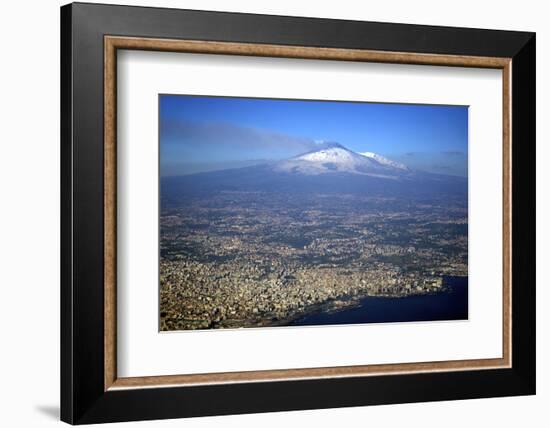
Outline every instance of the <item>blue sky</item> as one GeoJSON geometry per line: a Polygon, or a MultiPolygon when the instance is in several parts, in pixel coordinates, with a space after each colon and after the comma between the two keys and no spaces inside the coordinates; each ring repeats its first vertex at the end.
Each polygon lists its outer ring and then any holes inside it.
{"type": "Polygon", "coordinates": [[[372,151],[404,163],[412,168],[437,173],[467,176],[468,124],[468,108],[463,106],[446,106],[290,100],[172,95],[159,95],[159,103],[161,176],[180,175],[211,170],[240,167],[266,161],[286,158],[315,149],[316,140],[335,141],[356,152],[372,151]]]}

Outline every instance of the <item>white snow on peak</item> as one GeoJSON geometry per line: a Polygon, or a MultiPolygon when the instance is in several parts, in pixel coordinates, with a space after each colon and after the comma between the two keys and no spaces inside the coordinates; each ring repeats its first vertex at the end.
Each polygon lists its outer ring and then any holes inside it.
{"type": "Polygon", "coordinates": [[[393,161],[378,154],[371,152],[361,152],[360,155],[373,159],[380,163],[380,164],[390,166],[399,169],[407,171],[410,169],[405,165],[399,162],[393,161]]]}
{"type": "Polygon", "coordinates": [[[340,148],[329,148],[306,154],[296,157],[296,159],[314,162],[336,162],[342,164],[352,164],[355,158],[354,153],[344,149],[340,148]]]}
{"type": "Polygon", "coordinates": [[[285,172],[298,173],[308,175],[316,175],[328,173],[347,173],[363,175],[370,175],[390,178],[403,171],[392,166],[384,164],[373,158],[367,157],[347,149],[339,144],[335,143],[328,143],[323,147],[316,151],[309,152],[277,163],[274,167],[277,171],[285,172]]]}

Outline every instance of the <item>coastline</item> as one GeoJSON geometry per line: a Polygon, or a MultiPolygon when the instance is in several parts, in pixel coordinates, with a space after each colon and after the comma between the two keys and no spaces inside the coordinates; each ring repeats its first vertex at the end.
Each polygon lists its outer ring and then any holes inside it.
{"type": "MultiPolygon", "coordinates": [[[[366,299],[376,299],[390,301],[404,300],[412,298],[419,298],[431,296],[448,296],[456,293],[454,281],[466,282],[466,294],[467,292],[467,281],[468,277],[445,276],[443,285],[439,290],[403,295],[399,295],[388,293],[367,293],[360,295],[348,296],[311,306],[303,312],[294,316],[270,324],[270,326],[297,326],[320,325],[329,325],[332,323],[304,323],[299,321],[318,315],[329,316],[360,308],[363,306],[366,299]]],[[[376,323],[373,321],[364,321],[361,323],[376,323]]],[[[393,322],[390,320],[385,321],[375,321],[378,322],[393,322]]]]}
{"type": "MultiPolygon", "coordinates": [[[[453,293],[453,284],[448,283],[457,279],[467,281],[468,277],[456,276],[443,276],[443,286],[436,291],[431,290],[429,291],[417,292],[405,295],[401,294],[383,293],[368,293],[349,295],[345,295],[336,299],[332,299],[306,307],[301,311],[293,314],[283,319],[271,320],[265,320],[260,322],[250,323],[250,325],[243,325],[241,320],[239,328],[250,328],[269,327],[292,326],[330,325],[330,323],[324,324],[315,324],[301,323],[300,321],[309,317],[319,315],[324,315],[328,316],[344,312],[362,307],[365,298],[371,298],[391,299],[393,301],[401,300],[413,297],[422,297],[429,296],[448,295],[453,293]]],[[[365,320],[363,323],[374,323],[365,320]]],[[[223,326],[221,329],[226,328],[232,328],[223,326]]]]}

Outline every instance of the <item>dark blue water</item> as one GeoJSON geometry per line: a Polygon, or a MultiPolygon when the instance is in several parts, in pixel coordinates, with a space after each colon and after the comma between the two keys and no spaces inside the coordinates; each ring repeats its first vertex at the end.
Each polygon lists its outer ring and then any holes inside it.
{"type": "Polygon", "coordinates": [[[444,284],[448,290],[434,294],[410,296],[397,298],[385,297],[365,297],[361,299],[358,305],[335,312],[318,311],[292,321],[289,325],[298,326],[369,323],[450,320],[461,320],[468,319],[468,277],[444,277],[444,284]]]}

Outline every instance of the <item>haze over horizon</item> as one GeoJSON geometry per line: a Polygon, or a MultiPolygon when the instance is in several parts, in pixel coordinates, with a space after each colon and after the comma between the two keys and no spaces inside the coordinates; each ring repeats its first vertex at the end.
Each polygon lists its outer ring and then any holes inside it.
{"type": "Polygon", "coordinates": [[[288,158],[318,149],[318,141],[335,141],[355,152],[374,152],[418,170],[441,174],[467,176],[468,124],[468,108],[464,106],[443,106],[331,101],[317,101],[193,96],[179,95],[159,95],[160,176],[173,176],[249,166],[288,158]]]}

